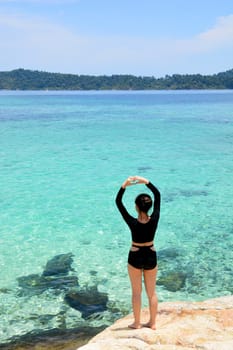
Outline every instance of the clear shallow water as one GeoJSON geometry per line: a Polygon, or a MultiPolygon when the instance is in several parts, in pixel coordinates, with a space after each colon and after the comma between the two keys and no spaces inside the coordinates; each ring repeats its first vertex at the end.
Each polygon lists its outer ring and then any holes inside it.
{"type": "MultiPolygon", "coordinates": [[[[127,175],[139,174],[149,178],[162,192],[162,212],[155,243],[160,257],[158,280],[177,271],[185,273],[183,286],[173,291],[163,284],[158,285],[159,301],[184,299],[197,300],[231,294],[233,290],[233,221],[232,217],[233,199],[233,91],[127,92],[0,92],[0,95],[0,305],[0,342],[7,341],[13,337],[35,330],[51,329],[61,326],[61,315],[65,315],[66,327],[70,328],[85,324],[92,325],[107,324],[126,312],[130,312],[130,289],[126,268],[130,237],[127,227],[122,221],[114,203],[116,192],[127,175]],[[47,261],[56,255],[71,252],[75,255],[73,265],[81,288],[97,286],[99,291],[108,294],[110,308],[99,316],[86,320],[82,319],[80,313],[64,304],[64,294],[48,290],[38,295],[19,295],[18,277],[42,273],[47,261]]],[[[133,198],[145,187],[137,185],[127,190],[124,202],[134,214],[133,198]]]]}

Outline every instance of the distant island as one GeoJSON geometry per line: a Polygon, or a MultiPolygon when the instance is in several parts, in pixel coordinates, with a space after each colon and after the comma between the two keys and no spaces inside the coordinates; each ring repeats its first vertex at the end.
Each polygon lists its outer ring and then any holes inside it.
{"type": "Polygon", "coordinates": [[[41,71],[28,70],[20,68],[15,70],[10,71],[0,72],[0,90],[160,90],[203,89],[233,89],[233,69],[213,75],[189,74],[174,74],[170,76],[168,75],[162,78],[156,78],[152,76],[117,75],[99,75],[101,76],[68,74],[56,73],[52,73],[41,71]]]}

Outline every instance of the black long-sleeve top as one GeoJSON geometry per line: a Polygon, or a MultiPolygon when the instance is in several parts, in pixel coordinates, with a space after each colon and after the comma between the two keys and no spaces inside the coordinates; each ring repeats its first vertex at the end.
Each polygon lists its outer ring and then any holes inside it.
{"type": "Polygon", "coordinates": [[[154,196],[153,210],[150,216],[150,220],[146,223],[140,223],[137,218],[135,218],[129,214],[122,202],[122,198],[124,194],[125,189],[121,187],[117,194],[116,199],[116,204],[123,218],[129,227],[131,232],[132,241],[136,243],[144,243],[153,241],[157,227],[159,219],[160,213],[160,198],[161,198],[159,190],[150,182],[146,186],[151,190],[154,196]]]}

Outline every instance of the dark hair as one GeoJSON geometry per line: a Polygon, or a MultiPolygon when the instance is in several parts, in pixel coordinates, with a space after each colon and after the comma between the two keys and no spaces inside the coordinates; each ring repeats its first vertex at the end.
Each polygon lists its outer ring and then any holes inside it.
{"type": "Polygon", "coordinates": [[[152,206],[152,201],[151,197],[147,194],[142,193],[137,196],[135,200],[135,203],[141,212],[147,213],[152,206]]]}

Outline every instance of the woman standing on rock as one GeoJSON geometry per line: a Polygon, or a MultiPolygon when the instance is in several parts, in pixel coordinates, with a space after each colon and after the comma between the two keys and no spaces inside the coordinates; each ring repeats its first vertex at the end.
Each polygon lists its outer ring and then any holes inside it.
{"type": "Polygon", "coordinates": [[[142,277],[144,277],[144,282],[149,304],[150,318],[148,323],[143,325],[152,329],[156,329],[156,319],[158,303],[156,292],[157,258],[153,243],[154,238],[159,219],[160,211],[160,192],[150,181],[145,178],[138,176],[131,176],[124,181],[116,197],[116,204],[123,218],[131,230],[132,242],[128,257],[128,271],[132,289],[132,302],[134,318],[134,323],[128,327],[137,329],[141,327],[140,319],[141,307],[142,277]],[[154,205],[150,195],[142,193],[135,198],[135,205],[137,213],[137,218],[132,217],[125,208],[122,202],[122,198],[126,188],[127,187],[136,184],[144,184],[151,190],[154,196],[154,205]],[[153,204],[153,210],[151,215],[147,214],[151,208],[153,204]]]}

